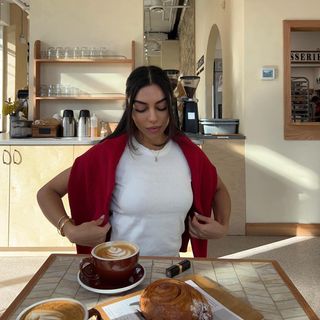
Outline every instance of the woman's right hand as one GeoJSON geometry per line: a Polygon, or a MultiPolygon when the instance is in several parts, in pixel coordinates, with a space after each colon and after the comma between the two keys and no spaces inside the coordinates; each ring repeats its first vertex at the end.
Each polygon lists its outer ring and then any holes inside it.
{"type": "Polygon", "coordinates": [[[99,219],[86,222],[76,226],[71,223],[67,223],[64,227],[64,232],[65,236],[69,239],[69,241],[78,245],[92,247],[96,246],[96,245],[106,241],[106,236],[111,226],[110,223],[108,223],[102,226],[104,219],[104,214],[99,219]]]}

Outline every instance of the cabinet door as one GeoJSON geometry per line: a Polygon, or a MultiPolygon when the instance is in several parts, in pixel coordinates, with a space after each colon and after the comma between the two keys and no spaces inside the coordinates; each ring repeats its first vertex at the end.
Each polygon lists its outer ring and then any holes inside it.
{"type": "Polygon", "coordinates": [[[1,159],[0,168],[0,179],[1,183],[0,188],[0,247],[8,247],[8,237],[9,237],[8,233],[9,211],[9,185],[10,163],[11,161],[10,146],[0,146],[1,159]]]}
{"type": "MultiPolygon", "coordinates": [[[[9,246],[14,247],[64,247],[73,245],[65,238],[60,236],[54,226],[45,218],[38,205],[36,197],[37,191],[46,183],[61,171],[71,166],[73,159],[73,146],[11,146],[11,152],[13,160],[11,165],[10,184],[10,212],[9,235],[9,246]]],[[[67,196],[64,196],[64,203],[68,213],[67,196]]]]}
{"type": "Polygon", "coordinates": [[[76,158],[84,153],[92,147],[92,145],[75,145],[74,148],[74,159],[76,159],[76,158]]]}

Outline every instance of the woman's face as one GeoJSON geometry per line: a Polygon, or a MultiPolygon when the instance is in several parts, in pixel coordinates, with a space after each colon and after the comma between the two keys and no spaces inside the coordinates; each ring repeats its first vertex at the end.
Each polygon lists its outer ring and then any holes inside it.
{"type": "Polygon", "coordinates": [[[163,144],[166,140],[166,136],[164,132],[169,122],[169,118],[168,105],[164,93],[158,85],[154,84],[147,86],[140,89],[133,102],[132,118],[139,131],[140,142],[145,146],[154,150],[155,145],[163,144]]]}

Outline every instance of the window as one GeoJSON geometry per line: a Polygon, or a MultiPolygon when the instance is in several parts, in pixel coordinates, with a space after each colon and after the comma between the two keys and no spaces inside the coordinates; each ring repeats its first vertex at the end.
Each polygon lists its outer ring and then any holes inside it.
{"type": "Polygon", "coordinates": [[[315,113],[316,108],[314,103],[310,100],[316,95],[320,96],[320,92],[315,85],[320,74],[320,37],[317,36],[319,43],[311,43],[306,40],[312,39],[316,32],[320,34],[320,20],[286,20],[283,22],[284,38],[284,137],[288,140],[320,140],[320,123],[315,113]],[[305,40],[299,42],[300,48],[296,48],[299,37],[305,40]],[[306,70],[304,75],[302,70],[301,67],[306,70]],[[319,57],[317,54],[319,50],[319,57]]]}

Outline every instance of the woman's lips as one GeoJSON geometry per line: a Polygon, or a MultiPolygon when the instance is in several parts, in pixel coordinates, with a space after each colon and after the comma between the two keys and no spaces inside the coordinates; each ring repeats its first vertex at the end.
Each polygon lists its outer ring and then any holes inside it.
{"type": "Polygon", "coordinates": [[[159,126],[157,127],[152,127],[146,128],[148,132],[153,133],[158,133],[160,131],[161,127],[159,126]]]}

